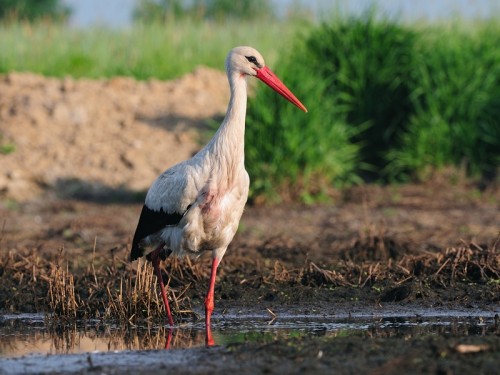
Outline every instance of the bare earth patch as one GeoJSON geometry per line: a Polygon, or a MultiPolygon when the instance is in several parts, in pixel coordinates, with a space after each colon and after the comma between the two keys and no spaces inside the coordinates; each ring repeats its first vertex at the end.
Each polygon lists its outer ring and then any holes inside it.
{"type": "Polygon", "coordinates": [[[12,144],[16,151],[6,155],[0,155],[2,166],[0,173],[0,195],[18,200],[25,200],[41,194],[45,188],[55,189],[62,194],[71,194],[78,190],[97,190],[126,188],[134,191],[147,189],[152,180],[168,166],[190,157],[199,147],[192,130],[199,128],[207,119],[224,112],[229,95],[224,73],[201,67],[194,72],[174,81],[166,82],[152,80],[141,82],[128,78],[116,78],[97,81],[93,80],[53,79],[27,73],[12,73],[0,78],[0,131],[2,144],[12,144]]]}

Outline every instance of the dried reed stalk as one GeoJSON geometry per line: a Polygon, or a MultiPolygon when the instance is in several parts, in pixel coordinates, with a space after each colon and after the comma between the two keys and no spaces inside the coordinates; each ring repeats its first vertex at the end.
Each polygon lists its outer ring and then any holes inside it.
{"type": "Polygon", "coordinates": [[[66,268],[62,267],[58,264],[51,264],[52,268],[49,277],[49,289],[48,293],[49,297],[49,306],[53,313],[53,318],[76,319],[79,305],[76,298],[75,290],[74,277],[69,271],[69,266],[66,262],[66,268]]]}

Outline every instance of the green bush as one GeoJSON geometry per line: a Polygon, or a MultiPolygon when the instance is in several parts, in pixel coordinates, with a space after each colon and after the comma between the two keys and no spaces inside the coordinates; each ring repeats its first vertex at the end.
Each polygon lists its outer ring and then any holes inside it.
{"type": "Polygon", "coordinates": [[[465,166],[469,176],[493,176],[500,163],[500,52],[497,48],[500,44],[500,28],[490,26],[480,27],[476,34],[453,28],[447,32],[441,29],[433,29],[426,38],[422,38],[414,65],[416,78],[413,82],[412,104],[415,109],[406,132],[401,134],[401,147],[391,149],[389,156],[390,174],[395,175],[407,174],[422,178],[422,173],[430,168],[437,169],[449,166],[465,166]]]}
{"type": "Polygon", "coordinates": [[[341,20],[321,25],[299,41],[291,54],[287,55],[281,74],[309,109],[309,113],[305,116],[273,93],[265,89],[259,89],[255,103],[250,103],[247,131],[247,164],[252,180],[252,194],[265,196],[292,194],[308,201],[324,196],[332,186],[361,181],[361,177],[372,179],[380,177],[380,172],[386,167],[386,152],[397,144],[399,132],[407,126],[412,110],[410,99],[415,33],[393,23],[375,20],[371,14],[364,18],[341,20]]]}
{"type": "Polygon", "coordinates": [[[203,19],[214,20],[219,22],[230,19],[244,20],[270,19],[274,18],[274,11],[272,3],[267,0],[194,0],[190,1],[178,0],[138,0],[133,13],[133,17],[136,22],[150,23],[153,22],[170,22],[184,18],[188,18],[199,21],[203,19]]]}
{"type": "Polygon", "coordinates": [[[71,12],[70,8],[63,4],[61,0],[0,0],[0,19],[3,20],[31,20],[30,21],[43,18],[60,21],[66,21],[71,12]]]}
{"type": "Polygon", "coordinates": [[[399,181],[411,178],[423,179],[427,171],[453,167],[467,170],[468,176],[496,177],[499,171],[500,156],[500,29],[496,24],[457,26],[448,29],[442,25],[431,27],[403,26],[368,13],[365,17],[338,20],[319,26],[298,42],[291,53],[285,54],[279,65],[279,72],[311,111],[305,116],[269,90],[259,87],[256,100],[250,103],[247,131],[247,164],[252,180],[252,194],[268,196],[290,194],[309,200],[322,196],[335,183],[341,184],[356,181],[399,181]]]}
{"type": "Polygon", "coordinates": [[[249,101],[246,132],[246,165],[251,178],[251,198],[264,197],[271,199],[296,199],[309,202],[327,197],[332,185],[340,185],[354,182],[357,178],[354,172],[357,166],[358,146],[350,142],[358,130],[354,127],[349,127],[338,107],[328,104],[328,84],[311,69],[309,52],[303,42],[298,42],[290,55],[286,56],[276,65],[275,72],[306,106],[310,112],[304,113],[268,88],[259,85],[255,99],[249,101]]]}
{"type": "Polygon", "coordinates": [[[397,146],[399,140],[398,134],[406,129],[409,119],[413,112],[410,97],[414,79],[412,75],[416,35],[414,31],[390,21],[384,20],[376,20],[374,13],[370,13],[363,17],[340,20],[320,26],[308,37],[307,44],[310,58],[308,69],[322,80],[328,82],[327,93],[322,107],[332,106],[337,107],[337,115],[341,115],[349,125],[357,128],[357,136],[352,140],[360,145],[360,159],[366,168],[363,172],[364,179],[380,178],[387,161],[386,156],[388,150],[397,146]]]}

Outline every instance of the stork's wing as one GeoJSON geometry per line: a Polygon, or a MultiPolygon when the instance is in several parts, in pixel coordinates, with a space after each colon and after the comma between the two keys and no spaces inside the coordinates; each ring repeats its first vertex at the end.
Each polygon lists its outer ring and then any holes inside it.
{"type": "Polygon", "coordinates": [[[196,168],[197,159],[192,159],[178,164],[170,168],[161,174],[154,182],[148,192],[134,237],[130,257],[131,261],[143,256],[143,251],[139,246],[141,240],[159,231],[166,226],[177,225],[195,201],[199,193],[197,183],[203,186],[207,176],[200,175],[199,168],[196,168]]]}
{"type": "Polygon", "coordinates": [[[183,214],[187,207],[195,202],[198,196],[199,190],[205,183],[207,177],[200,174],[199,169],[194,165],[196,160],[190,159],[190,160],[180,163],[170,168],[157,177],[148,191],[145,201],[146,206],[154,211],[158,211],[162,210],[168,213],[179,213],[183,214]]]}

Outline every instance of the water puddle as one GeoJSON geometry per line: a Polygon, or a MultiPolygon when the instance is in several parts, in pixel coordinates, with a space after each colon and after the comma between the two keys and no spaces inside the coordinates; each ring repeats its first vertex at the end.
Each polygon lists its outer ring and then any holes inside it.
{"type": "MultiPolygon", "coordinates": [[[[253,341],[264,343],[291,337],[314,336],[339,336],[356,335],[369,338],[380,337],[391,337],[410,338],[417,335],[432,334],[452,336],[476,336],[499,331],[500,322],[496,311],[468,310],[405,310],[397,309],[378,310],[375,314],[370,310],[330,314],[314,312],[282,311],[273,315],[269,312],[230,311],[223,314],[213,316],[213,333],[216,344],[224,346],[237,343],[253,341]]],[[[96,322],[88,322],[53,329],[47,326],[43,315],[29,314],[0,316],[0,358],[14,358],[26,355],[69,354],[155,349],[164,349],[170,329],[161,326],[151,327],[124,327],[96,322]]],[[[203,347],[205,338],[204,323],[200,322],[180,324],[173,329],[170,344],[171,349],[203,347]]]]}

